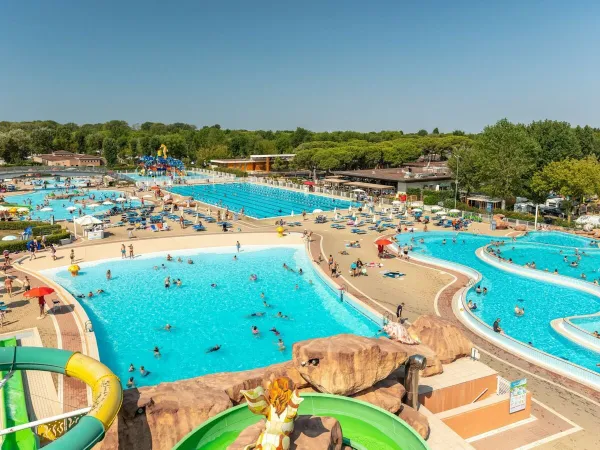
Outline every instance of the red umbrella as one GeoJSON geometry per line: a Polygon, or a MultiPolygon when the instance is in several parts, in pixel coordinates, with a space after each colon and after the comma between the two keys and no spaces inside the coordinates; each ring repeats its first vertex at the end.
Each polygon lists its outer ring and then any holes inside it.
{"type": "Polygon", "coordinates": [[[51,294],[51,293],[56,292],[52,288],[45,286],[40,286],[42,287],[37,287],[32,289],[28,291],[23,294],[24,297],[40,297],[51,294]]]}
{"type": "Polygon", "coordinates": [[[381,238],[377,240],[376,239],[375,243],[382,246],[389,245],[393,243],[390,239],[386,238],[381,238]]]}
{"type": "Polygon", "coordinates": [[[314,186],[315,184],[314,182],[310,181],[306,181],[305,180],[304,185],[314,186]]]}

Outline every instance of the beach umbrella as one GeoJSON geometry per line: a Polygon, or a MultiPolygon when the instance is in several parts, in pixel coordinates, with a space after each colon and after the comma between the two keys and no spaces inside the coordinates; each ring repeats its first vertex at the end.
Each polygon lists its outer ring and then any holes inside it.
{"type": "Polygon", "coordinates": [[[11,241],[19,239],[16,237],[18,236],[11,235],[7,235],[2,238],[2,241],[11,241]]]}
{"type": "Polygon", "coordinates": [[[147,194],[142,197],[144,198],[153,198],[153,195],[147,194]]]}
{"type": "Polygon", "coordinates": [[[372,222],[374,225],[377,221],[377,219],[375,215],[373,215],[372,218],[372,222]]]}
{"type": "Polygon", "coordinates": [[[108,200],[106,201],[105,201],[101,204],[106,205],[114,205],[114,203],[108,200]]]}
{"type": "Polygon", "coordinates": [[[355,189],[353,190],[351,191],[353,192],[362,193],[366,192],[364,190],[360,189],[355,189]]]}
{"type": "Polygon", "coordinates": [[[26,297],[40,297],[51,294],[55,292],[53,288],[45,286],[40,286],[42,287],[37,287],[29,290],[24,293],[23,296],[26,297]]]}
{"type": "Polygon", "coordinates": [[[90,204],[86,207],[91,208],[92,208],[92,209],[101,205],[97,203],[93,203],[91,204],[90,204]]]}
{"type": "Polygon", "coordinates": [[[119,197],[114,200],[117,202],[125,202],[126,200],[126,199],[122,197],[119,197]]]}
{"type": "Polygon", "coordinates": [[[135,196],[133,196],[129,197],[130,202],[131,201],[134,200],[139,200],[139,198],[135,196]]]}
{"type": "Polygon", "coordinates": [[[65,208],[69,211],[73,211],[77,209],[78,208],[74,206],[70,206],[65,208]]]}
{"type": "Polygon", "coordinates": [[[375,244],[383,246],[392,244],[393,243],[390,239],[386,238],[380,238],[375,241],[375,244]]]}
{"type": "Polygon", "coordinates": [[[415,212],[422,212],[423,210],[419,208],[413,208],[412,211],[415,212]]]}
{"type": "Polygon", "coordinates": [[[392,205],[397,206],[399,206],[403,203],[400,201],[396,200],[392,202],[392,205]]]}
{"type": "Polygon", "coordinates": [[[433,212],[442,210],[443,208],[439,206],[434,206],[431,208],[431,212],[432,210],[433,212]]]}
{"type": "Polygon", "coordinates": [[[454,214],[460,213],[460,210],[456,209],[452,209],[448,212],[454,214]]]}
{"type": "Polygon", "coordinates": [[[314,209],[313,212],[313,213],[317,214],[315,213],[321,213],[324,211],[320,209],[314,209]]]}
{"type": "Polygon", "coordinates": [[[303,185],[304,183],[304,185],[313,186],[315,185],[315,183],[311,181],[304,181],[303,185]]]}
{"type": "Polygon", "coordinates": [[[294,212],[292,209],[291,213],[291,217],[294,217],[294,212]]]}
{"type": "Polygon", "coordinates": [[[49,207],[45,207],[40,210],[41,211],[46,212],[53,211],[53,208],[49,207]]]}

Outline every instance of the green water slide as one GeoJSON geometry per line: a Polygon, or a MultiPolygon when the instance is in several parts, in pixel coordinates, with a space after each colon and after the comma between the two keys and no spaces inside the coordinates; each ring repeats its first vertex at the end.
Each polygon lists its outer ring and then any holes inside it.
{"type": "MultiPolygon", "coordinates": [[[[29,422],[28,415],[21,371],[16,370],[3,387],[0,393],[0,415],[1,413],[0,425],[3,429],[24,424],[29,422]]],[[[27,428],[4,436],[1,447],[2,450],[14,449],[23,450],[37,449],[37,440],[31,429],[27,428]]],[[[16,338],[11,338],[6,340],[0,341],[0,348],[16,347],[17,343],[16,338]]],[[[2,379],[7,375],[8,371],[1,371],[0,376],[2,379]]]]}
{"type": "MultiPolygon", "coordinates": [[[[307,394],[301,395],[304,399],[299,408],[299,414],[304,415],[327,416],[336,418],[340,423],[345,444],[356,450],[428,450],[429,446],[417,433],[398,417],[374,405],[346,397],[324,394],[307,394]]],[[[173,450],[222,450],[232,443],[245,428],[258,422],[262,417],[252,413],[246,404],[241,404],[217,415],[205,422],[186,436],[175,446],[173,450]]]]}

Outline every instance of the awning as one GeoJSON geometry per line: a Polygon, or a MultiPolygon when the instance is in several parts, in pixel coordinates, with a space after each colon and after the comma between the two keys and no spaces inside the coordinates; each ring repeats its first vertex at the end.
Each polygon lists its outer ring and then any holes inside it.
{"type": "Polygon", "coordinates": [[[368,183],[360,182],[352,182],[348,181],[346,185],[353,186],[365,189],[386,190],[394,190],[397,189],[393,186],[377,184],[368,183]]]}
{"type": "Polygon", "coordinates": [[[348,183],[348,180],[333,178],[326,178],[322,181],[324,181],[324,183],[338,184],[343,184],[348,183]]]}

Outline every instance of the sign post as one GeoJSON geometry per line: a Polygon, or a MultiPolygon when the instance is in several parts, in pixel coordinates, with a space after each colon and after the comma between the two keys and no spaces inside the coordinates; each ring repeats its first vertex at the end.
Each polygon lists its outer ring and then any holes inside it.
{"type": "Polygon", "coordinates": [[[510,389],[509,414],[524,410],[526,408],[527,384],[527,380],[528,379],[524,378],[510,383],[510,389]]]}

